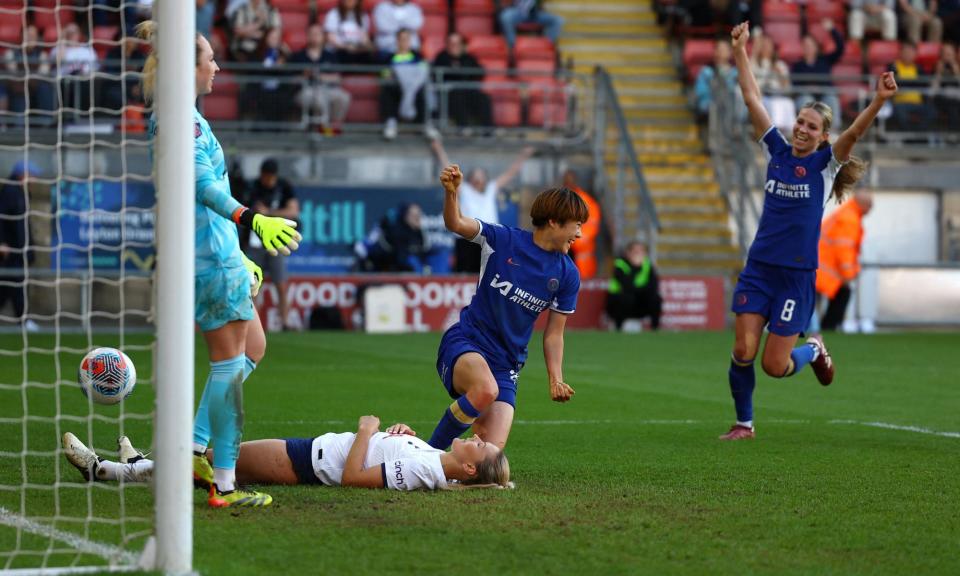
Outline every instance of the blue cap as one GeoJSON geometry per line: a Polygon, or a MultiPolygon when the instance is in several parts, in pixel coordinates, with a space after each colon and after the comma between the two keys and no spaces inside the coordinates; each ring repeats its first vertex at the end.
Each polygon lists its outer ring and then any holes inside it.
{"type": "Polygon", "coordinates": [[[40,170],[33,162],[29,162],[25,160],[18,160],[14,166],[11,175],[14,179],[20,178],[25,175],[36,176],[40,175],[40,170]]]}

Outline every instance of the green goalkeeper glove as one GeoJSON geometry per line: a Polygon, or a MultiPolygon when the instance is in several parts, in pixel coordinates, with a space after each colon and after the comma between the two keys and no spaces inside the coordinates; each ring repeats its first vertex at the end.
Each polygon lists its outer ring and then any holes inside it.
{"type": "Polygon", "coordinates": [[[277,256],[278,252],[286,256],[290,255],[291,250],[296,250],[302,237],[296,230],[297,222],[279,217],[266,216],[259,214],[254,214],[250,221],[250,226],[260,239],[268,253],[273,256],[277,256]]]}
{"type": "Polygon", "coordinates": [[[263,276],[261,267],[244,255],[246,254],[241,253],[244,265],[250,275],[251,279],[250,282],[251,294],[252,298],[257,296],[262,283],[263,276]]]}

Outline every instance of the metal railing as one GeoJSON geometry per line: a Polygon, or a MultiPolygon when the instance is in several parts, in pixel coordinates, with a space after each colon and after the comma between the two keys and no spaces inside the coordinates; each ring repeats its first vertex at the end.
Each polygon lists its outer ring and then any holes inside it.
{"type": "Polygon", "coordinates": [[[660,225],[655,204],[643,173],[643,169],[633,143],[628,124],[609,73],[602,67],[596,67],[594,74],[594,85],[595,89],[593,119],[595,180],[594,189],[600,192],[604,205],[605,213],[612,215],[611,219],[614,239],[614,246],[618,249],[629,240],[637,239],[645,242],[652,257],[656,258],[656,248],[660,225]],[[607,173],[608,132],[611,128],[614,134],[615,174],[612,183],[607,173]],[[628,210],[632,203],[627,200],[629,194],[634,194],[639,202],[632,222],[628,225],[628,210]],[[637,238],[629,238],[631,228],[636,231],[637,238]]]}

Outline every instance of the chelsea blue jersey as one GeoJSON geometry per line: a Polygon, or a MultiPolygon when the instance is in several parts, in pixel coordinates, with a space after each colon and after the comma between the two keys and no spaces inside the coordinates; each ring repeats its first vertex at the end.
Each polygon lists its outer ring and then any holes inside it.
{"type": "Polygon", "coordinates": [[[832,190],[834,180],[842,165],[833,155],[832,146],[826,146],[803,158],[793,156],[791,147],[784,137],[775,127],[771,126],[760,140],[768,159],[763,210],[756,235],[749,251],[749,259],[771,265],[814,271],[818,266],[818,246],[823,210],[832,190]]]}
{"type": "MultiPolygon", "coordinates": [[[[195,207],[196,273],[222,268],[231,268],[243,266],[237,228],[231,217],[241,204],[232,197],[226,167],[224,153],[209,124],[195,107],[193,118],[195,177],[195,207]]],[[[157,132],[155,115],[151,115],[150,132],[155,143],[157,132]]]]}
{"type": "Polygon", "coordinates": [[[548,309],[569,315],[575,311],[580,282],[579,272],[571,258],[563,253],[547,251],[534,244],[532,232],[479,221],[480,230],[476,237],[469,240],[481,246],[481,264],[478,288],[469,305],[462,310],[460,316],[461,327],[472,341],[480,347],[492,368],[513,369],[526,361],[528,343],[531,337],[535,321],[543,310],[548,309]]]}

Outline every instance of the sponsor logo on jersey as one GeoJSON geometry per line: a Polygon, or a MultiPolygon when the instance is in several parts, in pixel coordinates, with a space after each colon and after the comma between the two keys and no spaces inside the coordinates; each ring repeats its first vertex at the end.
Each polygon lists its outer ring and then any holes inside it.
{"type": "Polygon", "coordinates": [[[506,261],[508,265],[515,266],[519,267],[520,265],[514,262],[512,258],[513,257],[508,257],[506,261]]]}
{"type": "Polygon", "coordinates": [[[201,136],[202,132],[201,127],[199,122],[195,122],[194,125],[194,136],[195,138],[199,138],[201,136]]]}
{"type": "Polygon", "coordinates": [[[399,460],[394,462],[394,475],[396,482],[397,486],[403,486],[405,482],[402,469],[402,461],[399,460]]]}
{"type": "MultiPolygon", "coordinates": [[[[495,274],[490,283],[490,287],[498,290],[502,296],[509,298],[509,301],[515,303],[536,313],[542,312],[551,302],[538,297],[531,293],[526,291],[519,287],[515,287],[512,282],[504,280],[500,280],[499,274],[495,274]]],[[[553,279],[549,282],[557,282],[557,287],[559,287],[559,281],[553,279]]]]}
{"type": "Polygon", "coordinates": [[[550,292],[556,292],[559,288],[559,280],[555,278],[548,279],[547,287],[550,292]]]}
{"type": "Polygon", "coordinates": [[[802,178],[806,176],[806,170],[804,166],[796,166],[795,169],[795,176],[799,178],[802,178]]]}
{"type": "Polygon", "coordinates": [[[766,193],[786,198],[795,199],[806,199],[811,197],[810,183],[790,184],[782,182],[775,179],[770,179],[765,184],[764,189],[766,193]]]}
{"type": "Polygon", "coordinates": [[[738,305],[741,306],[746,305],[748,298],[746,294],[741,293],[736,296],[736,300],[738,305]]]}

